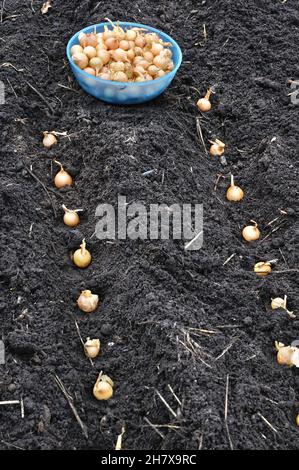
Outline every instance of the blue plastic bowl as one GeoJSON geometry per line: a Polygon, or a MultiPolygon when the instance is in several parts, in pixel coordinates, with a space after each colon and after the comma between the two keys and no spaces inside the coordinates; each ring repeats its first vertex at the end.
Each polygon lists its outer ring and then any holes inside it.
{"type": "Polygon", "coordinates": [[[102,79],[88,74],[82,70],[72,61],[70,52],[73,45],[79,44],[78,37],[81,32],[88,33],[94,32],[99,33],[104,31],[104,26],[112,27],[107,23],[101,23],[97,25],[93,25],[85,28],[75,34],[69,41],[67,47],[67,56],[72,70],[80,86],[88,93],[99,99],[110,103],[127,105],[132,104],[142,103],[153,99],[162,93],[169,86],[181,64],[182,58],[182,53],[180,48],[176,42],[168,35],[154,28],[146,26],[142,24],[126,22],[119,22],[118,24],[125,29],[129,29],[133,27],[139,27],[157,33],[163,41],[171,43],[170,48],[173,54],[174,69],[163,77],[150,81],[141,82],[135,83],[117,82],[102,79]]]}

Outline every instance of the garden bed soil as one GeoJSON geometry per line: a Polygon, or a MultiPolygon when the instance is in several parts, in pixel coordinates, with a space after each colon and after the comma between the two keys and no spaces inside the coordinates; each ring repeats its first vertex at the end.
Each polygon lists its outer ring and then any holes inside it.
{"type": "Polygon", "coordinates": [[[279,366],[275,358],[274,340],[289,344],[299,337],[299,299],[297,287],[298,211],[298,105],[291,101],[289,81],[299,79],[298,48],[299,15],[296,1],[144,1],[133,3],[126,0],[54,2],[47,15],[40,15],[41,1],[28,2],[7,0],[1,13],[0,34],[1,48],[0,77],[5,87],[5,104],[0,106],[1,134],[1,334],[6,350],[6,364],[0,366],[0,400],[24,400],[24,419],[17,404],[0,406],[0,449],[112,449],[124,425],[123,449],[298,449],[299,432],[294,419],[299,410],[299,369],[279,366]],[[140,22],[161,29],[177,40],[183,50],[183,63],[173,83],[161,97],[144,105],[124,107],[105,104],[84,93],[76,84],[66,60],[65,47],[70,37],[83,27],[106,19],[140,22]],[[99,202],[116,205],[118,194],[142,203],[204,203],[204,243],[201,251],[184,251],[184,241],[125,240],[109,242],[92,237],[97,220],[94,213],[99,202]],[[198,115],[206,145],[215,137],[227,143],[226,166],[206,154],[195,127],[198,115]],[[113,378],[116,392],[109,402],[98,402],[93,398],[92,387],[101,370],[113,378]],[[98,293],[102,302],[98,311],[87,316],[76,309],[76,298],[82,288],[98,293]],[[102,354],[92,365],[84,356],[74,320],[78,323],[83,338],[100,337],[102,354]],[[85,271],[75,268],[69,257],[85,236],[94,261],[85,271]],[[74,178],[75,186],[62,190],[53,189],[53,176],[58,169],[52,159],[59,159],[74,178]],[[83,208],[82,223],[72,232],[62,224],[62,203],[71,208],[83,208]],[[241,239],[240,230],[252,219],[258,221],[264,240],[248,245],[241,239]],[[224,199],[231,172],[245,192],[244,202],[235,205],[224,199]],[[88,432],[87,440],[54,379],[55,374],[63,381],[88,432]],[[214,85],[213,110],[203,117],[194,104],[210,85],[214,85]],[[68,132],[70,138],[59,136],[59,144],[49,152],[41,146],[42,131],[68,132]],[[298,314],[293,320],[282,310],[270,311],[271,298],[288,294],[289,308],[298,314]],[[261,280],[252,271],[256,261],[277,259],[272,274],[261,280]],[[157,394],[157,390],[173,410],[172,414],[157,394]],[[154,168],[158,171],[146,177],[143,173],[154,168]],[[153,430],[149,422],[163,427],[153,430]],[[227,421],[224,414],[227,393],[227,421]]]}

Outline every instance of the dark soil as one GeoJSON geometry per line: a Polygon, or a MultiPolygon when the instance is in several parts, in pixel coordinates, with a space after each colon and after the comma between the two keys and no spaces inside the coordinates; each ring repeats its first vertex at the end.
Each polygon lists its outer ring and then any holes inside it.
{"type": "Polygon", "coordinates": [[[21,418],[19,405],[0,406],[0,448],[49,449],[113,449],[122,425],[125,424],[124,449],[230,449],[224,414],[227,379],[229,375],[227,424],[234,449],[298,449],[299,428],[294,424],[299,408],[299,369],[276,365],[274,340],[289,344],[299,337],[299,318],[291,320],[284,311],[270,311],[270,298],[288,294],[289,308],[299,315],[299,298],[296,282],[298,231],[296,227],[298,171],[298,106],[291,103],[289,81],[299,77],[298,45],[299,17],[297,1],[225,0],[140,2],[84,0],[55,1],[47,16],[40,15],[41,1],[7,0],[0,19],[1,66],[0,73],[6,92],[6,104],[0,107],[1,133],[1,263],[1,333],[6,349],[6,365],[0,365],[0,400],[24,400],[25,419],[21,418]],[[107,18],[141,22],[159,28],[174,37],[182,47],[184,60],[175,80],[165,94],[149,104],[132,107],[111,106],[94,99],[77,87],[66,61],[65,47],[73,32],[107,18]],[[183,241],[101,241],[91,237],[96,227],[95,209],[100,202],[116,203],[119,193],[130,201],[204,204],[204,246],[200,251],[185,252],[183,241]],[[227,167],[206,155],[196,132],[196,99],[212,84],[216,86],[212,111],[200,121],[206,143],[216,136],[227,143],[227,167]],[[101,369],[112,377],[116,384],[114,398],[108,402],[97,402],[92,395],[93,385],[101,369]],[[83,353],[74,322],[76,317],[83,338],[100,337],[103,349],[93,368],[83,353]],[[86,316],[75,307],[79,291],[88,288],[101,296],[100,310],[86,316]],[[85,236],[94,261],[85,271],[74,268],[69,255],[85,236]],[[58,191],[53,188],[54,158],[63,162],[76,181],[73,188],[58,191]],[[70,231],[62,224],[61,204],[85,209],[79,230],[70,231]],[[248,245],[241,240],[240,229],[252,219],[259,222],[265,241],[248,245]],[[86,440],[54,378],[55,373],[63,381],[90,435],[86,440]],[[224,197],[231,171],[246,194],[241,204],[228,203],[224,197]],[[60,137],[58,146],[48,152],[40,145],[43,130],[68,131],[72,139],[60,137]],[[278,259],[271,275],[261,280],[251,271],[255,261],[278,259]],[[147,423],[145,417],[153,424],[178,426],[159,428],[163,439],[147,423]],[[176,419],[158,397],[156,388],[177,414],[176,419]],[[182,402],[180,407],[168,388],[169,384],[182,402]],[[158,172],[147,177],[141,175],[154,167],[158,172]],[[278,217],[272,228],[280,227],[272,233],[268,223],[278,217]],[[214,187],[219,172],[223,175],[215,192],[214,187]],[[215,334],[204,334],[200,329],[213,330],[215,334]],[[207,42],[203,35],[203,23],[207,31],[207,42]]]}

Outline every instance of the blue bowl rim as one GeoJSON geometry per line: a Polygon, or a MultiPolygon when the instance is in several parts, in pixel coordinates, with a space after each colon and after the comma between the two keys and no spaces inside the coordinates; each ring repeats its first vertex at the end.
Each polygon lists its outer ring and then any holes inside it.
{"type": "MultiPolygon", "coordinates": [[[[74,34],[69,40],[66,49],[68,61],[76,68],[78,72],[83,73],[83,76],[94,79],[97,81],[112,85],[118,86],[122,86],[126,85],[126,87],[135,86],[145,86],[152,82],[148,80],[147,81],[134,83],[128,82],[118,82],[110,80],[106,80],[99,77],[95,77],[85,72],[81,69],[72,61],[70,51],[70,43],[79,36],[80,33],[92,29],[105,26],[111,26],[110,22],[101,22],[103,23],[94,24],[86,27],[74,34]]],[[[164,81],[166,77],[174,77],[182,62],[182,52],[180,47],[176,41],[167,34],[157,29],[143,24],[130,22],[121,22],[115,22],[121,26],[127,26],[144,28],[147,30],[155,32],[159,34],[163,34],[168,41],[171,42],[173,47],[177,48],[179,53],[179,57],[177,63],[175,67],[170,73],[163,77],[154,80],[155,83],[159,83],[164,81]]]]}

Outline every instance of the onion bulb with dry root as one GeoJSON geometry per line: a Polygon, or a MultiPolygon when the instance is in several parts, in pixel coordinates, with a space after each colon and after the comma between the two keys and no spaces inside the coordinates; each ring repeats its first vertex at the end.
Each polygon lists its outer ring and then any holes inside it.
{"type": "Polygon", "coordinates": [[[86,243],[84,238],[81,245],[80,244],[80,249],[76,250],[73,255],[73,261],[76,266],[80,268],[85,268],[89,266],[91,262],[91,256],[90,252],[86,249],[86,243]]]}
{"type": "Polygon", "coordinates": [[[114,384],[111,378],[106,375],[102,375],[100,374],[93,388],[93,393],[94,397],[98,400],[106,400],[110,399],[113,395],[113,390],[114,384]]]}
{"type": "Polygon", "coordinates": [[[227,190],[226,196],[229,201],[232,201],[237,202],[242,200],[244,196],[244,193],[242,189],[234,184],[234,177],[235,176],[231,175],[231,184],[229,188],[227,190]]]}
{"type": "Polygon", "coordinates": [[[44,133],[43,131],[43,143],[44,147],[48,148],[49,149],[55,145],[57,144],[57,139],[55,135],[53,133],[45,131],[44,133]]]}
{"type": "Polygon", "coordinates": [[[271,264],[270,262],[259,262],[254,265],[254,272],[260,277],[264,277],[271,273],[272,269],[271,264]]]}
{"type": "Polygon", "coordinates": [[[210,154],[213,156],[220,156],[224,153],[225,145],[223,142],[218,139],[216,139],[215,142],[211,142],[212,144],[210,148],[210,154]]]}
{"type": "Polygon", "coordinates": [[[84,351],[86,356],[92,359],[96,358],[99,355],[100,351],[100,340],[98,339],[93,339],[87,338],[86,342],[84,344],[84,351]]]}
{"type": "Polygon", "coordinates": [[[210,97],[213,89],[209,88],[206,93],[204,97],[199,99],[197,102],[197,107],[198,107],[200,111],[205,112],[210,111],[212,106],[210,101],[210,97]]]}
{"type": "Polygon", "coordinates": [[[98,295],[94,294],[89,290],[83,290],[77,300],[77,304],[80,310],[86,313],[90,313],[97,309],[99,299],[98,295]]]}
{"type": "Polygon", "coordinates": [[[57,188],[61,188],[66,186],[70,186],[73,184],[73,180],[70,174],[64,170],[64,169],[61,163],[55,160],[53,161],[60,166],[60,170],[56,175],[54,179],[54,184],[57,188]]]}
{"type": "Polygon", "coordinates": [[[281,365],[294,366],[299,367],[299,350],[297,347],[291,346],[285,346],[283,343],[275,342],[275,346],[277,351],[277,362],[281,365]]]}
{"type": "Polygon", "coordinates": [[[252,223],[254,223],[254,225],[249,225],[245,227],[244,228],[242,231],[242,235],[245,240],[249,242],[251,241],[255,241],[259,239],[261,234],[257,224],[255,221],[251,220],[252,223]]]}
{"type": "Polygon", "coordinates": [[[63,220],[64,224],[70,227],[74,227],[76,226],[80,223],[80,219],[78,213],[79,212],[83,210],[81,209],[75,209],[73,210],[69,209],[64,205],[62,205],[62,207],[65,213],[64,214],[63,220]]]}

